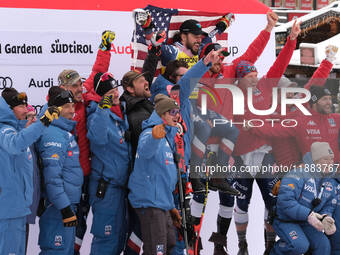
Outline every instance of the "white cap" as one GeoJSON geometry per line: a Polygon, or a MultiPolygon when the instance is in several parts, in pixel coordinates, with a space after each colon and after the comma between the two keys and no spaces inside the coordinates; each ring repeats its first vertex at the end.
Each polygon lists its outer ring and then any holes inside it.
{"type": "Polygon", "coordinates": [[[314,162],[322,158],[323,157],[327,156],[334,155],[334,154],[331,148],[330,147],[329,143],[325,142],[315,142],[311,145],[311,149],[312,159],[314,162]]]}
{"type": "Polygon", "coordinates": [[[295,82],[290,81],[287,77],[283,76],[282,76],[278,83],[278,87],[281,88],[285,88],[294,86],[295,88],[297,85],[297,83],[295,82]]]}

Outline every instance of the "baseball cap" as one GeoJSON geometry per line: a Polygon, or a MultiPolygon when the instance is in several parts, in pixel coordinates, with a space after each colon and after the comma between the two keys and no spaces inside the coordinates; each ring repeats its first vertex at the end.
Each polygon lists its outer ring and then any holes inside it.
{"type": "Polygon", "coordinates": [[[59,85],[72,85],[80,80],[81,80],[81,78],[78,72],[74,70],[68,69],[66,69],[61,72],[58,77],[58,81],[59,85]]]}
{"type": "Polygon", "coordinates": [[[135,70],[127,72],[124,76],[123,75],[122,82],[123,87],[125,90],[128,86],[132,86],[133,81],[137,79],[142,76],[144,76],[147,72],[142,73],[136,70],[135,70]]]}
{"type": "Polygon", "coordinates": [[[204,31],[202,31],[202,28],[199,22],[195,20],[191,19],[190,19],[183,22],[180,27],[180,32],[183,33],[191,33],[195,35],[199,35],[204,34],[204,31]]]}

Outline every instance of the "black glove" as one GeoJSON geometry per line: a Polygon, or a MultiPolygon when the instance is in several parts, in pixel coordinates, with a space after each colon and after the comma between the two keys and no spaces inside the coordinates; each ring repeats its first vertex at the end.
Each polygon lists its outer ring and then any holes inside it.
{"type": "Polygon", "coordinates": [[[98,105],[101,109],[108,108],[110,109],[112,107],[113,103],[113,96],[111,95],[107,96],[103,96],[101,100],[98,105]]]}
{"type": "Polygon", "coordinates": [[[68,206],[61,210],[61,212],[62,216],[64,225],[64,227],[73,227],[77,226],[78,223],[76,215],[75,215],[70,206],[68,206]]]}
{"type": "Polygon", "coordinates": [[[54,119],[58,119],[61,111],[61,107],[51,106],[49,107],[48,107],[44,114],[40,119],[40,120],[44,125],[48,127],[54,119]]]}
{"type": "Polygon", "coordinates": [[[112,42],[115,38],[115,33],[112,31],[107,30],[102,33],[102,39],[101,43],[99,47],[102,51],[109,51],[111,48],[111,44],[112,42]]]}

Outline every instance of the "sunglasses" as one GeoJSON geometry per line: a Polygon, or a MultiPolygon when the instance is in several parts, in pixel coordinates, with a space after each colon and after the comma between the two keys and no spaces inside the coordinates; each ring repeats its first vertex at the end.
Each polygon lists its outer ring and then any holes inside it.
{"type": "Polygon", "coordinates": [[[73,93],[71,91],[67,90],[63,90],[60,94],[56,96],[56,99],[61,98],[63,100],[68,99],[68,102],[73,102],[74,96],[73,98],[73,93]]]}
{"type": "Polygon", "coordinates": [[[169,115],[173,116],[177,116],[175,115],[179,114],[179,109],[172,109],[168,111],[169,113],[169,115]]]}

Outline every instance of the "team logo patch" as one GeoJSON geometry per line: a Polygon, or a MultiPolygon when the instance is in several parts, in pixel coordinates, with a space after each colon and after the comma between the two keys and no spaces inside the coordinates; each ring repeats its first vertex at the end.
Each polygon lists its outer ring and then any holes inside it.
{"type": "Polygon", "coordinates": [[[292,240],[296,240],[298,237],[297,233],[295,232],[297,231],[291,231],[289,234],[292,239],[292,240]]]}
{"type": "Polygon", "coordinates": [[[163,255],[164,253],[164,245],[157,245],[156,248],[156,255],[163,255]]]}
{"type": "Polygon", "coordinates": [[[166,158],[165,163],[167,166],[168,164],[168,160],[166,158]]]}
{"type": "Polygon", "coordinates": [[[328,121],[331,127],[336,127],[336,126],[335,122],[333,118],[329,118],[331,119],[328,119],[328,121]]]}
{"type": "Polygon", "coordinates": [[[294,191],[295,188],[294,184],[288,184],[288,186],[292,188],[294,191]]]}
{"type": "Polygon", "coordinates": [[[73,156],[73,152],[72,151],[68,151],[68,156],[71,157],[73,156]]]}
{"type": "Polygon", "coordinates": [[[330,192],[333,190],[333,186],[330,182],[326,182],[325,184],[324,182],[325,188],[326,190],[330,192]]]}
{"type": "Polygon", "coordinates": [[[55,153],[56,154],[54,154],[50,157],[54,159],[59,159],[59,155],[55,153]]]}
{"type": "Polygon", "coordinates": [[[56,247],[60,247],[62,244],[62,236],[60,235],[56,235],[55,238],[54,243],[56,247]]]}
{"type": "Polygon", "coordinates": [[[111,235],[112,230],[112,226],[110,225],[106,225],[104,228],[104,234],[108,236],[109,235],[111,235]]]}

